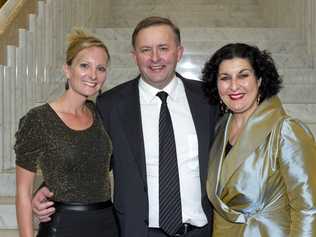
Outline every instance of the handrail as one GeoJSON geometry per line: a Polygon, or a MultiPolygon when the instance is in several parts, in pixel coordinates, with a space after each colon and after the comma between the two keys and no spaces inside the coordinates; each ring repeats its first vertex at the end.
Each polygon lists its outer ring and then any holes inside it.
{"type": "Polygon", "coordinates": [[[1,21],[0,28],[0,35],[4,33],[7,28],[13,21],[27,0],[8,0],[0,9],[0,23],[1,21]]]}

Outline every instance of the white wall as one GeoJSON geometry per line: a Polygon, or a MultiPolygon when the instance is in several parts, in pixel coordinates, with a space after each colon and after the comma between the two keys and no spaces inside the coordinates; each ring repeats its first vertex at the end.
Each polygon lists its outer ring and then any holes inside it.
{"type": "Polygon", "coordinates": [[[312,55],[314,68],[316,65],[316,16],[315,18],[316,10],[316,4],[315,0],[257,0],[262,9],[263,13],[267,26],[272,27],[293,27],[297,29],[301,32],[303,40],[306,40],[307,46],[307,52],[312,55]]]}

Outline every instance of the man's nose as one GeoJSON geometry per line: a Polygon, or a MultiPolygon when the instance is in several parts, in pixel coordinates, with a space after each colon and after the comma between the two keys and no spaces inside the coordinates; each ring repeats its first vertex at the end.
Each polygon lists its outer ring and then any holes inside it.
{"type": "Polygon", "coordinates": [[[153,50],[152,53],[151,57],[152,61],[158,61],[160,57],[159,51],[157,50],[153,50]]]}

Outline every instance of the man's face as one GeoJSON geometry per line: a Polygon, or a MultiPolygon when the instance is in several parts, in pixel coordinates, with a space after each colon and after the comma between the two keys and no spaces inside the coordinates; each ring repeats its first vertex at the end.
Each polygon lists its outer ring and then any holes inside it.
{"type": "Polygon", "coordinates": [[[161,89],[165,87],[175,76],[175,69],[177,64],[181,58],[183,53],[183,47],[176,41],[176,37],[170,26],[166,25],[159,25],[155,26],[151,26],[147,28],[141,30],[137,35],[134,49],[132,53],[135,61],[140,71],[142,78],[148,83],[154,87],[161,89]]]}

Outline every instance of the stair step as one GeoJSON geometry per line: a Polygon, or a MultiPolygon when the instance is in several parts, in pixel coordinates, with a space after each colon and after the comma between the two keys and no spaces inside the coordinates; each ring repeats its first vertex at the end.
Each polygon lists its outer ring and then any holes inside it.
{"type": "MultiPolygon", "coordinates": [[[[312,69],[285,69],[283,68],[279,70],[279,73],[282,77],[284,84],[289,84],[310,85],[316,85],[316,70],[312,69]]],[[[108,80],[106,83],[120,81],[119,78],[126,80],[131,79],[137,76],[139,72],[135,65],[131,67],[111,67],[109,71],[108,80]]],[[[190,78],[196,79],[200,78],[201,70],[200,68],[190,68],[186,70],[179,68],[177,71],[182,74],[187,72],[191,72],[194,77],[187,77],[190,78]]]]}
{"type": "MultiPolygon", "coordinates": [[[[7,172],[4,171],[0,172],[0,203],[5,203],[7,204],[11,202],[12,201],[10,198],[14,197],[16,192],[16,180],[15,171],[13,172],[7,172]]],[[[42,180],[41,175],[37,175],[35,181],[34,185],[34,189],[36,189],[42,182],[42,180]]],[[[0,212],[1,214],[1,210],[0,212]]]]}
{"type": "MultiPolygon", "coordinates": [[[[133,6],[142,5],[157,5],[157,1],[160,5],[169,5],[176,4],[180,1],[178,0],[158,0],[160,1],[154,0],[132,0],[134,1],[126,0],[117,0],[112,2],[114,6],[119,5],[126,6],[135,5],[133,6]]],[[[182,5],[183,4],[194,4],[201,5],[206,4],[204,5],[215,4],[232,4],[232,0],[193,0],[195,1],[189,0],[181,0],[182,5]]],[[[254,4],[258,5],[257,0],[234,0],[234,4],[246,5],[249,4],[254,4]]]]}
{"type": "MultiPolygon", "coordinates": [[[[0,237],[7,236],[9,237],[18,236],[18,229],[16,217],[15,196],[0,196],[0,237]]],[[[34,228],[37,229],[38,222],[35,218],[34,221],[34,228]]]]}
{"type": "MultiPolygon", "coordinates": [[[[210,16],[208,15],[202,16],[198,13],[190,13],[190,18],[186,18],[188,14],[181,13],[177,14],[165,14],[167,13],[161,14],[158,15],[169,18],[174,22],[180,27],[184,27],[188,26],[195,27],[193,26],[200,27],[204,27],[208,26],[215,27],[264,27],[265,25],[264,21],[259,18],[250,17],[236,16],[232,17],[232,16],[223,17],[219,16],[210,16]]],[[[154,14],[143,13],[142,15],[131,15],[127,17],[117,16],[113,16],[106,26],[110,27],[134,27],[141,20],[146,17],[150,16],[154,14]]]]}
{"type": "MultiPolygon", "coordinates": [[[[15,180],[15,169],[12,169],[12,170],[8,172],[4,172],[0,173],[0,197],[3,196],[6,198],[1,201],[8,200],[7,199],[7,197],[10,196],[15,196],[16,187],[15,180]]],[[[1,214],[1,210],[0,212],[1,214]]],[[[1,200],[1,197],[0,199],[1,200]]]]}
{"type": "Polygon", "coordinates": [[[296,118],[298,118],[308,124],[316,124],[315,120],[316,110],[316,104],[294,104],[284,103],[284,106],[287,112],[292,116],[296,118]]]}
{"type": "Polygon", "coordinates": [[[316,84],[316,79],[315,81],[316,75],[316,70],[314,69],[286,69],[282,68],[279,70],[279,74],[282,76],[284,84],[299,84],[303,85],[310,84],[316,84]]]}
{"type": "MultiPolygon", "coordinates": [[[[198,41],[190,41],[183,39],[182,44],[184,48],[185,53],[193,54],[197,54],[214,52],[224,45],[235,42],[245,43],[251,45],[257,46],[262,50],[267,50],[273,54],[276,53],[280,53],[289,54],[287,53],[295,54],[299,54],[305,52],[306,46],[304,41],[300,40],[290,40],[292,41],[284,40],[253,40],[249,41],[235,40],[220,40],[198,41]]],[[[130,53],[132,49],[130,40],[111,40],[103,39],[110,51],[110,55],[125,53],[130,53]]]]}
{"type": "MultiPolygon", "coordinates": [[[[261,41],[270,40],[274,41],[283,40],[301,40],[301,36],[297,30],[288,28],[255,28],[249,27],[245,28],[235,27],[237,28],[227,27],[220,28],[208,27],[181,27],[181,36],[183,41],[205,42],[206,41],[219,41],[223,40],[228,41],[241,41],[248,42],[251,38],[251,41],[261,41]]],[[[96,28],[95,33],[106,42],[108,40],[126,40],[130,41],[133,30],[135,25],[133,27],[113,28],[96,28]]]]}
{"type": "MultiPolygon", "coordinates": [[[[276,63],[279,68],[312,68],[312,62],[307,54],[302,53],[293,55],[287,54],[276,54],[275,52],[272,56],[276,63]]],[[[196,68],[201,68],[214,52],[209,52],[205,54],[192,54],[184,53],[183,57],[178,65],[179,69],[188,63],[193,64],[196,68]]],[[[123,67],[121,66],[131,67],[135,64],[130,55],[126,54],[116,54],[112,55],[111,60],[111,66],[114,67],[123,67]]]]}
{"type": "Polygon", "coordinates": [[[3,237],[19,237],[19,233],[17,229],[8,230],[6,229],[0,229],[0,236],[3,237]]]}
{"type": "Polygon", "coordinates": [[[15,206],[15,197],[13,196],[0,196],[0,230],[3,229],[17,229],[16,215],[15,206]]]}
{"type": "Polygon", "coordinates": [[[178,2],[173,2],[169,4],[143,4],[139,5],[131,4],[133,5],[128,4],[124,4],[124,7],[122,7],[122,4],[112,4],[112,12],[114,16],[117,13],[122,13],[131,11],[134,12],[149,12],[153,11],[166,12],[170,13],[171,12],[190,12],[188,13],[195,12],[203,12],[211,14],[212,12],[216,13],[219,11],[227,11],[232,13],[241,12],[248,14],[254,14],[260,12],[260,7],[256,4],[217,4],[213,3],[205,4],[196,4],[196,2],[183,3],[182,1],[176,1],[178,2]]]}
{"type": "Polygon", "coordinates": [[[311,123],[313,124],[308,124],[308,126],[313,134],[315,139],[316,139],[316,123],[311,123]]]}

